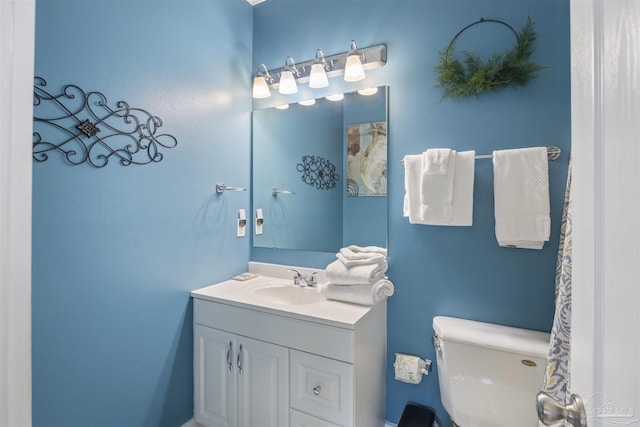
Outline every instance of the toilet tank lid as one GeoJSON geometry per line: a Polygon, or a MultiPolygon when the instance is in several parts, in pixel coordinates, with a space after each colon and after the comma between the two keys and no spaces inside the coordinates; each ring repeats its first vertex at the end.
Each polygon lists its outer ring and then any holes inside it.
{"type": "Polygon", "coordinates": [[[444,316],[435,316],[433,320],[433,327],[435,332],[442,340],[459,342],[509,352],[528,355],[534,357],[547,358],[550,338],[550,333],[529,330],[506,326],[444,316]]]}

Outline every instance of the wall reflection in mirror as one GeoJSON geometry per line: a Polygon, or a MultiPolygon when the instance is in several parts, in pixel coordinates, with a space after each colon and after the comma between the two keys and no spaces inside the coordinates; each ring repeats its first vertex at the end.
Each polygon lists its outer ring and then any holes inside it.
{"type": "Polygon", "coordinates": [[[380,86],[374,94],[347,93],[341,101],[331,101],[325,98],[317,99],[313,105],[291,104],[288,109],[265,108],[253,112],[253,210],[261,209],[263,217],[261,234],[253,235],[253,245],[258,247],[325,252],[337,252],[341,247],[352,244],[364,246],[371,245],[387,247],[387,239],[387,88],[380,86]]]}

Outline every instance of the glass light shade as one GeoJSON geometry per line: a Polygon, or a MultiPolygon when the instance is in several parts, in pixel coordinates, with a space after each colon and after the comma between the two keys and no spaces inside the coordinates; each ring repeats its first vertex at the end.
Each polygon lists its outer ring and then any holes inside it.
{"type": "Polygon", "coordinates": [[[352,54],[347,57],[345,68],[344,76],[344,80],[348,82],[354,82],[359,81],[365,78],[365,74],[363,66],[358,54],[352,54]]]}
{"type": "Polygon", "coordinates": [[[326,99],[332,101],[339,101],[343,99],[344,98],[344,94],[340,93],[338,94],[337,94],[326,96],[326,99]]]}
{"type": "Polygon", "coordinates": [[[284,94],[292,94],[297,92],[298,90],[296,82],[292,72],[288,70],[284,70],[281,74],[279,86],[279,93],[284,94]]]}
{"type": "Polygon", "coordinates": [[[377,87],[370,87],[372,88],[368,88],[357,90],[357,91],[360,95],[367,96],[373,95],[377,93],[378,89],[377,87]]]}
{"type": "Polygon", "coordinates": [[[255,77],[253,85],[253,98],[261,99],[262,98],[266,98],[271,95],[270,90],[266,81],[264,77],[260,75],[255,77]]]}
{"type": "Polygon", "coordinates": [[[310,106],[315,104],[316,102],[316,100],[314,99],[308,99],[310,100],[305,100],[297,102],[301,105],[306,106],[310,106]]]}
{"type": "Polygon", "coordinates": [[[310,74],[309,79],[309,88],[321,88],[325,87],[329,85],[328,78],[324,67],[321,63],[317,63],[312,65],[310,74]]]}
{"type": "Polygon", "coordinates": [[[275,108],[281,110],[285,110],[289,108],[289,104],[280,104],[282,105],[278,105],[273,108],[275,108]]]}

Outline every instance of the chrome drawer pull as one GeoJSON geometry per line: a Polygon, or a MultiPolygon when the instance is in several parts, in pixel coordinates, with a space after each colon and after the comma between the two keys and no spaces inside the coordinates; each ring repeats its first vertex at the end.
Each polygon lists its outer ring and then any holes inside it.
{"type": "Polygon", "coordinates": [[[320,395],[321,391],[321,386],[319,385],[313,388],[313,394],[317,396],[320,395]]]}

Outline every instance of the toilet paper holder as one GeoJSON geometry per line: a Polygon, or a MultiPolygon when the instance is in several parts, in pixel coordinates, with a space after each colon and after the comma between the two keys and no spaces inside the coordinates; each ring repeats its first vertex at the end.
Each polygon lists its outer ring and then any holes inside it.
{"type": "Polygon", "coordinates": [[[423,375],[427,375],[431,369],[432,364],[431,360],[421,358],[417,356],[398,353],[395,353],[394,369],[395,371],[395,379],[404,382],[414,384],[420,384],[423,375]]]}

